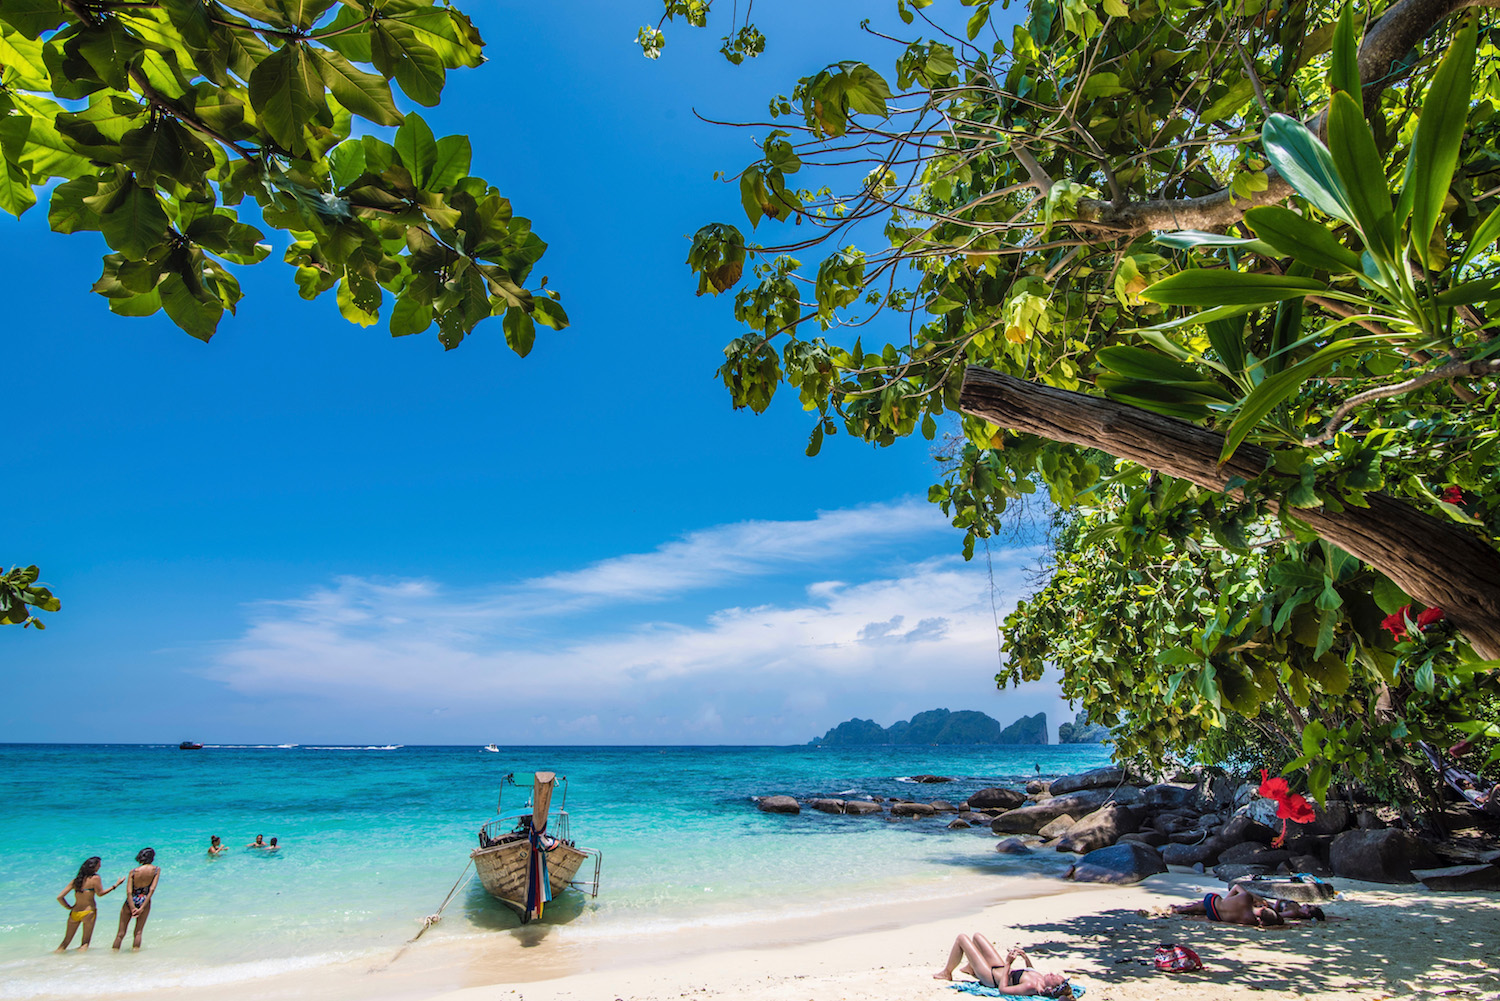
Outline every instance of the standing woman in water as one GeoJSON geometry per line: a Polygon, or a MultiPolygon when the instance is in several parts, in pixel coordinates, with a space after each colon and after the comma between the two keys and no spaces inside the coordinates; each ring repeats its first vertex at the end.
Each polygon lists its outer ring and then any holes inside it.
{"type": "Polygon", "coordinates": [[[133,940],[133,949],[141,948],[143,931],[150,912],[154,893],[160,881],[161,868],[153,864],[155,854],[153,847],[142,848],[135,859],[140,864],[127,875],[129,896],[122,906],[118,931],[113,945],[114,949],[120,949],[132,917],[136,921],[133,940]]]}
{"type": "Polygon", "coordinates": [[[119,880],[108,889],[102,888],[102,879],[98,876],[101,860],[98,856],[85,859],[77,875],[57,897],[58,903],[70,911],[64,939],[56,951],[65,951],[76,933],[81,929],[80,951],[89,947],[97,915],[96,897],[107,894],[125,880],[119,880]],[[70,905],[65,898],[70,891],[74,894],[74,901],[70,905]]]}

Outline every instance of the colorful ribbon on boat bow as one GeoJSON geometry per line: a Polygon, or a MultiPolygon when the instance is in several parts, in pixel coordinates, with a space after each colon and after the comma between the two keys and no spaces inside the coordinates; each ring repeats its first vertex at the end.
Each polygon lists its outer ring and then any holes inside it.
{"type": "Polygon", "coordinates": [[[534,829],[529,829],[528,834],[530,849],[530,858],[528,864],[528,879],[525,905],[529,918],[541,918],[544,905],[552,900],[552,894],[546,856],[547,850],[556,844],[555,840],[534,829]]]}

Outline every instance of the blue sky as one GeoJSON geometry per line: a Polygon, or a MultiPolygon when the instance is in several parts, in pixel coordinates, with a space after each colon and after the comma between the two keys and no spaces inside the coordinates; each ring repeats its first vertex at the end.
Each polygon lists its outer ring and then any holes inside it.
{"type": "Polygon", "coordinates": [[[753,160],[749,134],[698,121],[762,117],[767,99],[832,59],[859,56],[887,69],[895,54],[856,30],[875,5],[844,3],[757,4],[756,19],[770,39],[766,56],[734,69],[715,52],[719,32],[675,28],[660,62],[647,62],[630,40],[659,7],[651,0],[586,4],[462,3],[489,42],[485,67],[451,74],[441,107],[422,112],[437,133],[469,133],[477,172],[502,189],[551,246],[539,269],[562,294],[574,326],[541,334],[529,359],[514,357],[493,320],[451,353],[431,333],[400,339],[343,322],[330,295],[302,302],[279,255],[239,272],[247,297],[206,346],[161,318],[118,319],[90,292],[103,241],[48,233],[43,208],[1,221],[0,260],[10,284],[3,338],[10,437],[0,462],[9,519],[0,561],[39,564],[64,603],[45,631],[0,630],[0,739],[18,741],[342,741],[422,743],[784,743],[805,741],[855,714],[886,724],[931,707],[982,709],[1005,721],[1041,709],[1056,727],[1066,709],[1050,683],[997,694],[992,597],[1003,615],[1023,591],[1033,549],[996,551],[994,595],[982,561],[962,563],[958,535],[923,498],[936,472],[924,440],[879,450],[837,436],[812,460],[802,454],[811,421],[790,396],[759,417],[733,410],[713,373],[735,328],[727,299],[697,298],[684,262],[690,234],[708,220],[742,221],[736,190],[711,176],[753,160]]]}

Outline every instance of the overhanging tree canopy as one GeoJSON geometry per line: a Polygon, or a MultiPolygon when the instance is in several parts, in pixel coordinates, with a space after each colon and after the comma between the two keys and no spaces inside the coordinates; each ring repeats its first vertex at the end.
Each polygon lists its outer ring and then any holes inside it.
{"type": "MultiPolygon", "coordinates": [[[[759,159],[738,176],[750,226],[795,224],[756,246],[728,223],[703,227],[689,257],[704,293],[730,289],[749,260],[755,279],[735,293],[735,314],[750,330],[727,347],[722,375],[736,405],[762,410],[785,382],[817,416],[809,453],[839,429],[882,445],[918,429],[933,438],[938,414],[963,408],[966,447],[934,497],[967,532],[966,552],[1037,479],[1057,504],[1093,512],[1075,552],[1148,577],[1154,560],[1216,548],[1248,583],[1230,596],[1206,569],[1200,588],[1132,582],[1158,613],[1185,601],[1199,611],[1154,636],[1115,644],[1108,669],[1081,656],[1057,661],[1076,673],[1074,695],[1139,687],[1160,701],[1188,687],[1202,695],[1190,707],[1210,729],[1271,704],[1296,707],[1315,784],[1364,733],[1319,715],[1320,699],[1357,690],[1382,700],[1384,717],[1442,727],[1488,699],[1500,650],[1496,384],[1500,343],[1488,314],[1500,293],[1500,159],[1494,154],[1500,61],[1483,3],[1405,0],[1366,12],[1271,0],[1181,6],[1156,0],[1034,0],[1018,26],[1000,31],[991,3],[972,3],[964,34],[951,33],[923,2],[897,2],[898,13],[923,36],[900,40],[893,82],[862,63],[834,63],[773,101],[759,159]],[[908,334],[876,349],[859,335],[894,314],[908,334]],[[1420,628],[1412,605],[1441,606],[1446,626],[1420,628]]],[[[1051,619],[1024,605],[1004,631],[1015,678],[1040,676],[1051,619]]],[[[1044,596],[1067,614],[1099,614],[1079,593],[1051,587],[1044,596]]],[[[1099,699],[1100,718],[1119,720],[1126,703],[1099,699]]],[[[1168,733],[1161,747],[1191,744],[1168,733]]],[[[1398,720],[1379,739],[1406,732],[1398,720]]]]}
{"type": "Polygon", "coordinates": [[[471,146],[466,136],[435,137],[420,116],[399,110],[390,83],[418,105],[437,105],[448,70],[480,65],[483,41],[471,21],[454,7],[417,0],[8,0],[0,8],[0,207],[17,217],[45,197],[50,227],[57,232],[99,231],[111,249],[95,287],[116,314],[139,317],[163,310],[178,327],[206,341],[242,295],[231,265],[257,264],[271,253],[261,230],[241,218],[247,195],[259,208],[251,219],[284,232],[299,291],[308,300],[334,288],[340,312],[353,323],[372,325],[390,296],[389,330],[398,337],[437,326],[440,341],[451,350],[484,319],[501,315],[507,343],[523,357],[533,345],[536,321],[559,330],[568,321],[555,295],[524,287],[546,246],[498,190],[470,172],[471,146]],[[396,127],[390,143],[371,133],[350,139],[357,116],[363,133],[396,127]]]}

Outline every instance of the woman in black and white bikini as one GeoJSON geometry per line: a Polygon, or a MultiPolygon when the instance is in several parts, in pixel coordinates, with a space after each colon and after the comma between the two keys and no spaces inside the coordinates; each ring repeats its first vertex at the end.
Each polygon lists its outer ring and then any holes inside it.
{"type": "Polygon", "coordinates": [[[154,864],[154,848],[147,847],[141,850],[135,858],[139,865],[127,875],[129,896],[122,906],[118,931],[113,944],[114,950],[121,947],[131,920],[135,919],[133,949],[141,948],[143,931],[150,913],[152,902],[161,877],[161,868],[154,864]]]}

